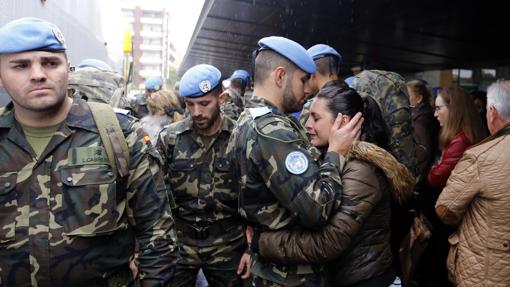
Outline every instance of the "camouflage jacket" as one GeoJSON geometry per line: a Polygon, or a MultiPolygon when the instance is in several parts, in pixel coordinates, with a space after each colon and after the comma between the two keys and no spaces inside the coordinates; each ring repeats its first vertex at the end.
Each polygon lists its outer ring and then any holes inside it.
{"type": "Polygon", "coordinates": [[[242,96],[237,90],[233,89],[229,89],[225,92],[228,92],[230,96],[221,107],[222,113],[230,118],[235,121],[239,118],[239,116],[244,109],[243,97],[242,96]]]}
{"type": "Polygon", "coordinates": [[[206,227],[223,222],[230,222],[224,229],[218,230],[221,234],[210,234],[199,240],[191,234],[177,226],[179,239],[185,243],[196,246],[206,246],[215,245],[241,238],[243,234],[242,220],[238,213],[238,197],[237,190],[233,185],[238,183],[232,176],[231,163],[227,158],[225,152],[228,141],[235,123],[227,117],[223,118],[219,133],[207,146],[193,126],[192,120],[189,116],[184,119],[170,125],[164,130],[160,134],[157,146],[165,161],[164,165],[166,180],[171,190],[177,206],[173,209],[176,219],[197,228],[206,227]]]}
{"type": "Polygon", "coordinates": [[[311,146],[302,127],[294,117],[286,115],[280,112],[270,103],[260,98],[254,97],[247,108],[241,115],[229,143],[228,151],[233,160],[235,171],[239,173],[236,178],[241,179],[240,186],[240,212],[251,223],[263,229],[277,230],[284,228],[290,228],[296,223],[306,228],[317,228],[326,222],[331,211],[335,206],[335,192],[341,192],[340,170],[341,166],[340,157],[335,153],[328,153],[323,164],[319,166],[317,161],[320,156],[319,151],[311,146]]]}
{"type": "MultiPolygon", "coordinates": [[[[326,223],[331,212],[337,206],[336,193],[341,194],[342,187],[340,177],[340,171],[343,167],[343,158],[334,153],[327,153],[323,164],[319,166],[317,162],[320,156],[319,151],[311,146],[302,127],[292,115],[288,116],[278,111],[276,107],[261,98],[253,97],[240,117],[234,130],[227,149],[240,182],[239,202],[241,215],[247,219],[249,223],[259,230],[290,230],[300,228],[317,228],[326,223]]],[[[252,272],[255,276],[282,285],[289,284],[287,275],[309,276],[306,274],[321,274],[323,269],[321,265],[278,264],[264,260],[255,254],[252,258],[252,272]]]]}
{"type": "Polygon", "coordinates": [[[113,173],[89,108],[83,100],[75,99],[71,109],[65,120],[56,132],[39,158],[25,138],[19,124],[15,119],[11,103],[0,115],[0,286],[107,286],[110,278],[125,271],[135,248],[135,237],[140,249],[139,264],[142,286],[167,286],[173,276],[175,268],[175,243],[173,239],[173,221],[170,211],[163,178],[156,161],[150,154],[157,155],[143,140],[142,130],[130,117],[118,114],[118,118],[130,150],[130,175],[123,178],[113,173]]]}

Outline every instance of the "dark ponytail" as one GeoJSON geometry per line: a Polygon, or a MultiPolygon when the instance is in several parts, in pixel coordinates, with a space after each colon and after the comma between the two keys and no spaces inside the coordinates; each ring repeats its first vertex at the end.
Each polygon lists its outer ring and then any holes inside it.
{"type": "Polygon", "coordinates": [[[364,103],[364,109],[362,113],[364,118],[362,129],[362,140],[373,143],[382,148],[386,150],[390,150],[390,139],[388,127],[385,122],[380,109],[376,101],[372,97],[368,96],[363,99],[364,103]]]}
{"type": "Polygon", "coordinates": [[[361,139],[365,141],[373,143],[384,149],[389,150],[389,132],[377,103],[370,97],[364,99],[352,88],[336,86],[331,86],[322,89],[317,95],[317,98],[322,98],[328,101],[327,107],[335,116],[339,113],[348,116],[352,118],[358,112],[362,112],[364,119],[362,130],[361,139]]]}

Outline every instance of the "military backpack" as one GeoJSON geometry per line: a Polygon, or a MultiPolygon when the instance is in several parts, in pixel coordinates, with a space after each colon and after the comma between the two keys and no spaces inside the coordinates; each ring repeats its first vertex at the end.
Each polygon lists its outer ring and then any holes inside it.
{"type": "Polygon", "coordinates": [[[394,72],[378,70],[364,70],[353,78],[352,87],[363,97],[371,96],[377,102],[387,125],[390,137],[390,152],[415,175],[417,174],[415,155],[415,143],[413,135],[412,120],[408,95],[404,78],[400,75],[394,72]]]}
{"type": "Polygon", "coordinates": [[[109,104],[112,107],[124,109],[131,109],[131,106],[124,94],[124,80],[122,76],[114,72],[101,70],[90,67],[86,67],[72,72],[69,77],[69,84],[68,89],[71,96],[81,98],[89,102],[96,102],[109,104]]]}

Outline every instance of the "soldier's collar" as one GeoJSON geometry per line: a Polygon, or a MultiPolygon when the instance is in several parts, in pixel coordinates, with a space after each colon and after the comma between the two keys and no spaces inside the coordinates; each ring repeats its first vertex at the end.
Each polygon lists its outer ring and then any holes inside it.
{"type": "Polygon", "coordinates": [[[254,107],[267,106],[274,114],[285,115],[285,114],[278,110],[278,108],[272,103],[263,98],[259,97],[254,95],[251,100],[249,108],[254,107]]]}
{"type": "Polygon", "coordinates": [[[12,102],[9,102],[6,106],[0,109],[0,128],[10,128],[13,126],[14,120],[14,113],[12,112],[13,108],[14,107],[12,102]]]}

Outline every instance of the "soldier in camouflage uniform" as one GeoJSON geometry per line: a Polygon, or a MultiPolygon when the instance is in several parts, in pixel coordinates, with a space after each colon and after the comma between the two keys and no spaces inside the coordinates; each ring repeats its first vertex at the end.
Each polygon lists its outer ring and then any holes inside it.
{"type": "Polygon", "coordinates": [[[94,59],[86,59],[81,61],[74,71],[70,73],[68,91],[71,96],[81,98],[91,102],[97,102],[106,103],[115,108],[127,110],[126,112],[132,109],[124,93],[124,79],[119,73],[113,72],[111,68],[104,62],[94,59]]]}
{"type": "Polygon", "coordinates": [[[248,72],[244,70],[235,70],[231,76],[228,80],[228,86],[225,90],[220,97],[225,97],[221,106],[222,113],[227,116],[236,121],[243,110],[245,105],[244,100],[244,96],[246,88],[249,84],[250,77],[248,72]]]}
{"type": "Polygon", "coordinates": [[[223,115],[227,116],[234,121],[236,121],[241,113],[244,109],[244,104],[241,97],[240,93],[236,90],[229,87],[221,93],[220,97],[222,104],[220,108],[223,115]]]}
{"type": "Polygon", "coordinates": [[[246,246],[242,219],[237,212],[238,204],[238,195],[234,186],[238,184],[238,180],[232,177],[232,166],[225,153],[229,137],[234,126],[234,122],[220,113],[219,100],[221,72],[211,65],[198,65],[185,72],[180,83],[180,96],[183,97],[190,115],[179,122],[171,124],[159,135],[158,148],[164,156],[166,180],[171,188],[176,205],[174,209],[179,246],[180,258],[177,266],[175,286],[194,286],[198,270],[202,268],[209,283],[213,286],[237,286],[242,284],[238,274],[249,261],[249,255],[243,256],[246,246]],[[240,263],[242,256],[244,260],[240,263]]]}
{"type": "Polygon", "coordinates": [[[316,65],[317,69],[316,73],[312,74],[310,80],[310,84],[312,91],[312,96],[304,105],[299,118],[300,123],[304,126],[309,116],[310,108],[314,97],[322,88],[330,86],[346,86],[343,82],[339,80],[341,55],[333,48],[324,44],[316,44],[308,49],[307,51],[313,59],[316,65]]]}
{"type": "MultiPolygon", "coordinates": [[[[315,72],[315,64],[304,48],[294,41],[280,37],[267,37],[259,41],[259,50],[255,60],[255,86],[253,99],[241,115],[233,132],[227,149],[240,182],[239,200],[241,215],[257,230],[292,230],[306,228],[317,228],[327,222],[330,212],[338,205],[336,193],[341,193],[342,187],[339,173],[343,167],[343,157],[338,155],[346,153],[360,129],[359,123],[354,129],[339,129],[339,119],[337,119],[330,141],[335,143],[329,149],[323,164],[318,163],[319,152],[311,146],[301,125],[289,113],[299,111],[310,92],[309,75],[315,72]]],[[[323,265],[301,265],[283,264],[267,261],[253,254],[252,263],[253,285],[258,286],[327,286],[323,265]]],[[[361,117],[357,114],[356,121],[361,117]]]]}
{"type": "Polygon", "coordinates": [[[140,119],[149,114],[149,111],[147,107],[147,98],[151,96],[155,92],[161,90],[162,86],[162,81],[161,77],[156,76],[148,78],[145,82],[145,93],[136,95],[131,105],[134,112],[134,116],[140,119]]]}
{"type": "MultiPolygon", "coordinates": [[[[141,128],[128,116],[116,115],[127,142],[130,157],[123,175],[112,167],[88,105],[84,100],[67,98],[66,93],[69,70],[63,36],[55,25],[36,18],[23,18],[11,22],[0,28],[0,82],[13,101],[0,111],[0,286],[127,286],[133,284],[133,278],[128,265],[134,250],[136,238],[140,247],[139,268],[141,286],[168,286],[175,272],[176,246],[172,236],[173,224],[163,177],[156,162],[156,151],[144,142],[141,128]]],[[[121,151],[116,157],[117,163],[127,163],[121,151]]],[[[112,141],[113,147],[119,143],[112,141]]]]}

